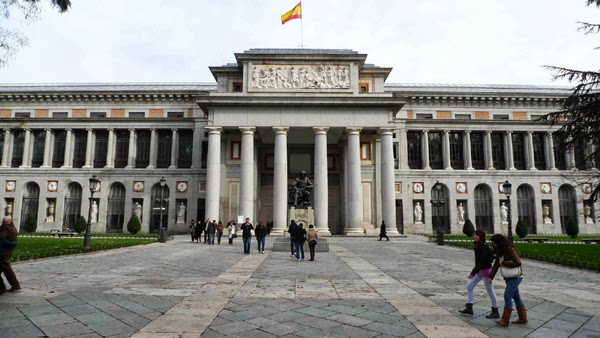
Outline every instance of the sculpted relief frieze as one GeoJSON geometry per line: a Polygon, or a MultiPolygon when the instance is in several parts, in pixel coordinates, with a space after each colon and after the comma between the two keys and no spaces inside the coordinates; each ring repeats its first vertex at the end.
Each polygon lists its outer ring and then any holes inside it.
{"type": "Polygon", "coordinates": [[[349,65],[252,65],[252,87],[255,89],[350,89],[349,69],[349,65]]]}

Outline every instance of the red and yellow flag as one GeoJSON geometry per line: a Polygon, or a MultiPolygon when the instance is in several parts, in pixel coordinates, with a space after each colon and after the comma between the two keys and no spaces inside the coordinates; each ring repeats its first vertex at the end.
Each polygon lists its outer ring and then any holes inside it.
{"type": "Polygon", "coordinates": [[[282,25],[289,21],[293,19],[302,19],[301,2],[299,2],[293,9],[287,12],[283,15],[281,17],[282,21],[282,25]]]}

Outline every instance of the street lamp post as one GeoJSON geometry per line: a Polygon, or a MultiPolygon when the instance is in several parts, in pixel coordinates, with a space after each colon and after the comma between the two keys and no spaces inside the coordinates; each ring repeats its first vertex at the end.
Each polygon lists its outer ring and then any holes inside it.
{"type": "Polygon", "coordinates": [[[511,210],[510,197],[511,193],[512,185],[507,179],[503,185],[502,184],[504,194],[505,194],[507,198],[508,208],[508,216],[507,214],[508,222],[508,233],[507,238],[512,244],[513,240],[512,227],[511,214],[511,210]]]}
{"type": "Polygon", "coordinates": [[[90,243],[91,237],[91,218],[93,198],[93,194],[97,189],[100,183],[100,180],[94,174],[93,177],[89,179],[89,187],[91,195],[90,198],[88,215],[86,232],[84,236],[84,242],[83,251],[90,251],[91,249],[90,243]]]}
{"type": "Polygon", "coordinates": [[[163,226],[163,212],[164,192],[164,187],[166,183],[166,179],[162,176],[159,181],[160,183],[161,188],[160,209],[160,221],[159,236],[160,242],[166,242],[166,232],[163,226]]]}

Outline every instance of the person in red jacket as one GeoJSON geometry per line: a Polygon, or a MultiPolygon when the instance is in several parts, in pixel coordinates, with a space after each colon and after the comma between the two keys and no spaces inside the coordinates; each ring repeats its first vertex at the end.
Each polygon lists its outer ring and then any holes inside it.
{"type": "MultiPolygon", "coordinates": [[[[0,273],[5,275],[4,276],[12,287],[7,290],[6,286],[1,276],[0,277],[0,295],[9,292],[13,292],[21,289],[20,284],[11,266],[10,261],[13,251],[14,245],[3,245],[2,253],[0,256],[0,273]]],[[[17,236],[17,231],[11,219],[7,217],[2,219],[2,224],[0,227],[0,241],[7,242],[3,241],[13,242],[16,246],[17,236]]]]}

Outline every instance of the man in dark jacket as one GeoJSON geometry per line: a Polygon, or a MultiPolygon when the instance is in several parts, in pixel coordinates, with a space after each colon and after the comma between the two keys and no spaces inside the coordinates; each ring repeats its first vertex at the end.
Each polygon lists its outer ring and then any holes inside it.
{"type": "Polygon", "coordinates": [[[208,243],[208,225],[211,223],[210,218],[207,218],[206,222],[203,224],[204,238],[204,242],[207,243],[208,243]]]}
{"type": "Polygon", "coordinates": [[[196,225],[195,230],[195,235],[198,243],[200,242],[202,238],[202,234],[204,230],[204,226],[202,221],[200,220],[199,220],[196,225]]]}
{"type": "Polygon", "coordinates": [[[13,292],[21,289],[20,284],[10,264],[10,259],[13,253],[14,243],[7,243],[9,242],[17,242],[17,231],[11,219],[7,217],[2,219],[2,224],[0,227],[0,240],[4,243],[2,252],[0,255],[0,274],[3,274],[11,286],[11,288],[7,290],[6,286],[1,276],[0,277],[0,295],[9,292],[13,292]]]}
{"type": "Polygon", "coordinates": [[[242,234],[244,246],[244,253],[246,254],[250,254],[251,235],[252,235],[253,226],[250,222],[250,218],[246,218],[246,219],[245,223],[239,228],[242,230],[242,234]]]}
{"type": "Polygon", "coordinates": [[[306,231],[303,227],[303,223],[300,223],[297,227],[297,228],[294,239],[295,248],[297,261],[300,261],[300,259],[304,260],[305,256],[304,253],[303,246],[306,240],[305,235],[306,235],[306,231]]]}
{"type": "Polygon", "coordinates": [[[257,240],[258,246],[258,252],[264,254],[265,239],[266,239],[267,232],[267,228],[264,224],[264,222],[260,221],[255,230],[255,235],[257,240]]]}
{"type": "Polygon", "coordinates": [[[383,240],[382,239],[382,238],[386,238],[388,242],[389,240],[387,234],[386,226],[383,220],[380,228],[379,241],[383,240]]]}
{"type": "Polygon", "coordinates": [[[216,220],[213,220],[213,222],[210,222],[207,227],[208,235],[208,244],[214,245],[214,242],[217,224],[216,220]]]}
{"type": "Polygon", "coordinates": [[[295,220],[291,220],[291,221],[290,225],[288,229],[288,233],[290,234],[290,240],[291,256],[294,257],[295,255],[295,243],[294,239],[296,235],[297,229],[297,225],[295,222],[295,220]]]}

